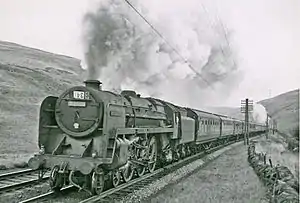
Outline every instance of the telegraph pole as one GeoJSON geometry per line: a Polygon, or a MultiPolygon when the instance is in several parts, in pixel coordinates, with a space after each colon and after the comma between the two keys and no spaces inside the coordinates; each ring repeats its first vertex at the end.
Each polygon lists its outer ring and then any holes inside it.
{"type": "Polygon", "coordinates": [[[275,119],[273,121],[273,135],[276,131],[277,127],[277,123],[275,119]]]}
{"type": "Polygon", "coordinates": [[[244,145],[249,145],[249,112],[252,112],[253,108],[253,100],[249,100],[247,97],[246,99],[241,101],[241,112],[244,113],[245,113],[245,118],[244,135],[244,145]]]}
{"type": "Polygon", "coordinates": [[[267,113],[266,124],[266,128],[267,132],[266,133],[266,137],[268,140],[269,126],[269,116],[267,113]]]}

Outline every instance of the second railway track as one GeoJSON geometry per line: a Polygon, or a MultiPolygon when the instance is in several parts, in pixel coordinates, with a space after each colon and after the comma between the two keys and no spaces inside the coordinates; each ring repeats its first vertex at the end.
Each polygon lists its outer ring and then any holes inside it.
{"type": "Polygon", "coordinates": [[[49,177],[50,172],[46,172],[43,177],[44,178],[39,179],[39,175],[38,177],[39,172],[38,170],[24,169],[25,170],[16,171],[3,174],[0,175],[0,194],[6,192],[19,189],[22,188],[27,187],[32,184],[36,184],[39,181],[43,181],[48,179],[49,177]]]}

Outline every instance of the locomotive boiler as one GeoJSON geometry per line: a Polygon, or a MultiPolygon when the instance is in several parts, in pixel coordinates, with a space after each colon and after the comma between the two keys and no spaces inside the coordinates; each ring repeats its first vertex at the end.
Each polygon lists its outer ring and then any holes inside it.
{"type": "MultiPolygon", "coordinates": [[[[40,107],[38,144],[40,152],[30,159],[28,163],[31,168],[43,171],[50,169],[50,185],[53,190],[59,190],[65,185],[71,184],[92,194],[100,194],[106,187],[115,187],[122,182],[127,182],[136,176],[140,177],[147,172],[153,172],[156,168],[178,160],[195,153],[223,143],[241,138],[243,130],[243,121],[193,109],[178,106],[156,98],[144,98],[132,91],[124,91],[118,94],[102,90],[101,82],[94,80],[86,80],[84,86],[76,86],[68,89],[58,97],[50,96],[44,99],[40,107]]],[[[253,129],[252,133],[261,133],[266,130],[262,127],[253,129]]]]}

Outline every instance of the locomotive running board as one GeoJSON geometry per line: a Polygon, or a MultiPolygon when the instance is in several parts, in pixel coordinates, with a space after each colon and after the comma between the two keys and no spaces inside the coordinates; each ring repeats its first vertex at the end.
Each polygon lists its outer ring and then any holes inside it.
{"type": "Polygon", "coordinates": [[[117,134],[145,134],[145,133],[149,134],[168,133],[172,133],[174,131],[173,128],[118,128],[117,130],[117,134]]]}

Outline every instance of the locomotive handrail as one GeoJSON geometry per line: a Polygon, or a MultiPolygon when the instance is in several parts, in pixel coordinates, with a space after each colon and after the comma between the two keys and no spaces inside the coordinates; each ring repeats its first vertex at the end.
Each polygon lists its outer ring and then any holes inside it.
{"type": "Polygon", "coordinates": [[[44,128],[58,128],[58,125],[43,125],[44,128]]]}
{"type": "Polygon", "coordinates": [[[84,101],[89,102],[93,100],[91,99],[80,99],[70,98],[72,99],[68,98],[63,98],[60,100],[71,101],[84,101]]]}
{"type": "Polygon", "coordinates": [[[108,104],[110,105],[122,107],[132,108],[132,109],[136,108],[140,108],[148,110],[152,110],[150,111],[155,112],[161,114],[166,115],[166,113],[154,110],[146,107],[140,106],[125,105],[110,103],[108,104]]]}

